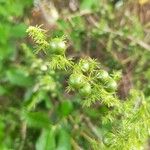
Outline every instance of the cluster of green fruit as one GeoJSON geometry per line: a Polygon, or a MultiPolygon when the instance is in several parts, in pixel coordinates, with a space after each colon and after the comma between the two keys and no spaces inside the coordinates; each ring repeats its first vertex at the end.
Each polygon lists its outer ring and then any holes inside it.
{"type": "Polygon", "coordinates": [[[80,95],[85,97],[90,95],[92,92],[92,88],[94,87],[95,83],[97,84],[101,84],[104,89],[108,92],[112,93],[113,92],[117,89],[117,84],[115,80],[109,75],[107,71],[101,69],[97,69],[98,67],[96,69],[96,65],[92,59],[81,59],[77,65],[78,65],[78,70],[75,66],[75,73],[71,74],[71,75],[69,79],[69,84],[73,89],[78,90],[80,95]]]}
{"type": "Polygon", "coordinates": [[[43,46],[39,49],[47,49],[47,53],[51,55],[51,60],[50,65],[52,70],[58,69],[62,69],[66,71],[67,74],[71,74],[69,78],[69,88],[74,91],[78,91],[81,96],[86,97],[93,97],[95,94],[95,98],[99,98],[103,95],[110,93],[114,93],[117,88],[117,84],[115,80],[108,74],[108,72],[100,68],[100,65],[96,60],[89,58],[80,59],[78,63],[74,63],[71,59],[69,59],[65,56],[65,52],[67,48],[66,44],[63,37],[61,38],[54,38],[49,41],[51,42],[47,42],[46,39],[45,31],[44,31],[38,27],[29,27],[27,31],[32,38],[33,38],[37,45],[41,45],[43,46]]]}
{"type": "Polygon", "coordinates": [[[100,82],[101,80],[101,83],[105,86],[103,87],[107,90],[105,91],[112,92],[116,91],[117,87],[117,84],[115,80],[109,75],[107,71],[103,70],[99,70],[97,76],[97,78],[100,82]]]}
{"type": "MultiPolygon", "coordinates": [[[[73,73],[70,75],[69,82],[69,86],[73,89],[78,91],[80,95],[84,97],[89,96],[92,92],[93,83],[91,79],[94,79],[96,83],[100,83],[104,88],[106,91],[111,93],[115,91],[117,87],[117,84],[115,80],[109,75],[107,71],[101,69],[97,69],[100,67],[98,67],[96,62],[90,58],[86,58],[84,59],[80,59],[79,63],[75,64],[72,69],[73,69],[73,73]],[[91,76],[95,76],[94,78],[91,76]]],[[[55,38],[50,41],[50,52],[51,54],[60,55],[65,55],[66,45],[62,38],[55,38]]]]}
{"type": "Polygon", "coordinates": [[[78,90],[81,95],[83,96],[87,96],[91,94],[91,87],[90,82],[89,84],[86,80],[86,77],[81,73],[79,74],[75,73],[71,75],[69,79],[69,85],[74,89],[78,90]]]}

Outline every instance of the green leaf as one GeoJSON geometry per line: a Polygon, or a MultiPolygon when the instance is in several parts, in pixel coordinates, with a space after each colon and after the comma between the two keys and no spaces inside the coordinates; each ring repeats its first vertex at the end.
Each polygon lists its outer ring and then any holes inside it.
{"type": "Polygon", "coordinates": [[[20,24],[13,26],[11,30],[11,34],[12,38],[21,38],[25,37],[26,33],[25,30],[26,32],[27,26],[25,24],[21,23],[20,24]]]}
{"type": "Polygon", "coordinates": [[[86,114],[92,118],[96,118],[95,119],[100,116],[100,114],[98,110],[90,108],[91,109],[87,108],[84,110],[86,114]]]}
{"type": "Polygon", "coordinates": [[[19,17],[17,16],[22,16],[23,15],[23,11],[24,7],[21,3],[10,2],[8,6],[7,4],[7,7],[5,8],[7,8],[9,13],[13,15],[19,17]],[[11,7],[10,8],[10,6],[11,6],[11,7]]]}
{"type": "Polygon", "coordinates": [[[15,49],[15,45],[12,45],[11,48],[8,44],[10,43],[7,43],[7,45],[2,45],[0,48],[0,60],[9,60],[9,58],[11,58],[11,55],[12,57],[15,52],[17,50],[15,49]]]}
{"type": "Polygon", "coordinates": [[[52,127],[48,129],[44,129],[41,133],[41,134],[36,143],[36,150],[55,150],[56,149],[55,136],[55,128],[53,125],[52,127]]]}
{"type": "Polygon", "coordinates": [[[47,114],[43,112],[28,112],[24,110],[23,113],[22,118],[23,116],[23,118],[27,123],[29,126],[39,128],[48,128],[50,125],[50,121],[47,114]]]}
{"type": "MultiPolygon", "coordinates": [[[[10,30],[11,32],[11,26],[9,24],[5,23],[1,24],[3,23],[0,23],[0,43],[4,45],[8,44],[8,40],[11,33],[10,30]]],[[[1,9],[1,8],[0,7],[0,9],[1,9]]]]}
{"type": "Polygon", "coordinates": [[[63,30],[68,30],[70,28],[69,24],[65,21],[61,19],[57,21],[59,28],[63,30]]]}
{"type": "Polygon", "coordinates": [[[7,89],[0,85],[0,96],[1,96],[7,93],[7,89]]]}
{"type": "Polygon", "coordinates": [[[19,86],[26,87],[31,86],[33,84],[33,80],[31,76],[29,76],[28,72],[24,70],[21,68],[13,68],[9,70],[6,72],[6,77],[8,81],[12,84],[19,86]]]}
{"type": "Polygon", "coordinates": [[[5,134],[4,129],[5,129],[5,125],[1,119],[0,120],[0,144],[3,139],[5,134]]]}
{"type": "Polygon", "coordinates": [[[55,150],[71,150],[71,139],[70,135],[65,129],[61,128],[58,136],[58,142],[57,149],[55,150]]]}
{"type": "Polygon", "coordinates": [[[71,101],[67,100],[62,102],[61,103],[59,107],[59,111],[61,116],[66,116],[70,114],[73,109],[73,105],[72,105],[71,101]]]}
{"type": "Polygon", "coordinates": [[[82,0],[80,7],[81,10],[90,10],[94,7],[92,6],[97,6],[97,4],[101,3],[96,0],[82,0]]]}

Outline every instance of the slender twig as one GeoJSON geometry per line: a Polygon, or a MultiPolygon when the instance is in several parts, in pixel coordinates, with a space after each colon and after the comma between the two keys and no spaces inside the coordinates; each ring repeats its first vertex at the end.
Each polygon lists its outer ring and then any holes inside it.
{"type": "Polygon", "coordinates": [[[73,145],[74,150],[84,150],[77,144],[79,143],[75,143],[77,142],[72,138],[71,141],[72,147],[73,145]]]}
{"type": "MultiPolygon", "coordinates": [[[[150,45],[141,40],[135,38],[131,36],[127,36],[126,38],[132,41],[140,46],[145,49],[149,51],[150,51],[150,45]]],[[[110,29],[107,29],[106,32],[111,33],[115,35],[117,35],[121,37],[124,37],[124,34],[118,31],[114,31],[110,29]]]]}
{"type": "Polygon", "coordinates": [[[79,133],[88,141],[91,142],[93,138],[92,138],[88,135],[86,134],[88,133],[86,133],[82,131],[82,132],[79,133]]]}
{"type": "Polygon", "coordinates": [[[22,122],[21,131],[21,136],[22,140],[20,145],[19,150],[23,150],[25,143],[26,138],[27,126],[26,122],[22,122]]]}
{"type": "Polygon", "coordinates": [[[97,138],[101,140],[101,137],[97,132],[96,128],[92,123],[88,117],[84,117],[87,124],[91,130],[94,134],[94,136],[95,134],[97,138]]]}
{"type": "MultiPolygon", "coordinates": [[[[137,39],[136,38],[131,36],[127,36],[126,38],[134,42],[145,49],[149,51],[150,51],[150,45],[141,40],[137,39]]],[[[113,31],[112,29],[108,28],[105,30],[105,32],[110,33],[114,35],[116,35],[124,38],[124,34],[118,31],[113,31]]],[[[99,28],[99,24],[93,19],[92,18],[92,22],[95,27],[99,28]]]]}
{"type": "Polygon", "coordinates": [[[87,10],[83,10],[85,11],[82,11],[75,13],[71,15],[65,16],[64,19],[69,20],[76,17],[79,17],[87,15],[94,13],[94,12],[87,10]]]}

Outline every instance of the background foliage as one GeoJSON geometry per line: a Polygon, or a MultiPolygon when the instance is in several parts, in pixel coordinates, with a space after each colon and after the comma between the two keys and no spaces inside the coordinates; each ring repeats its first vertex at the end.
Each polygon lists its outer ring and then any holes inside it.
{"type": "MultiPolygon", "coordinates": [[[[6,0],[0,0],[0,104],[0,149],[4,150],[17,149],[21,150],[26,149],[49,150],[74,150],[91,149],[95,150],[104,149],[124,150],[139,149],[148,149],[148,145],[150,120],[150,59],[150,34],[149,30],[150,24],[148,14],[149,2],[145,0],[134,1],[130,0],[126,1],[104,0],[69,0],[63,1],[33,0],[6,0]],[[68,80],[73,71],[67,65],[73,65],[74,70],[78,69],[79,62],[90,57],[94,60],[97,59],[98,65],[101,69],[106,70],[109,74],[118,83],[118,88],[116,92],[110,94],[113,98],[107,97],[106,93],[101,94],[95,89],[92,93],[92,100],[81,96],[81,91],[76,90],[68,88],[68,80]],[[54,57],[50,54],[52,50],[49,45],[56,37],[61,40],[65,41],[67,49],[65,55],[54,57]],[[43,24],[42,28],[48,31],[35,29],[35,31],[28,31],[34,39],[32,40],[25,32],[30,25],[40,25],[43,24]],[[72,90],[67,93],[68,89],[72,90]]],[[[103,85],[97,83],[96,86],[103,88],[103,85]]]]}

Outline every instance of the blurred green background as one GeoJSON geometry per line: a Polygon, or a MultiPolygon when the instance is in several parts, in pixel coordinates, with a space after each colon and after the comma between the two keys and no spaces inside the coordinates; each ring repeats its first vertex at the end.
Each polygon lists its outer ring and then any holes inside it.
{"type": "Polygon", "coordinates": [[[97,58],[110,73],[113,71],[122,71],[122,77],[118,84],[118,89],[117,94],[120,99],[124,101],[128,99],[132,88],[144,93],[147,100],[150,96],[150,11],[149,13],[150,4],[148,0],[88,0],[52,0],[0,0],[0,150],[30,150],[34,149],[39,150],[69,150],[73,149],[78,150],[83,150],[99,149],[94,146],[95,141],[103,140],[107,132],[113,128],[111,124],[102,125],[102,119],[109,109],[105,106],[101,106],[100,104],[96,104],[88,108],[83,108],[81,104],[82,98],[77,94],[69,94],[64,90],[66,77],[63,72],[57,73],[51,70],[47,71],[47,67],[48,61],[42,59],[42,55],[36,58],[34,51],[35,51],[32,41],[26,34],[26,29],[31,25],[43,25],[42,28],[46,29],[48,37],[57,37],[66,36],[68,48],[67,51],[68,56],[78,58],[85,56],[89,56],[93,58],[97,58]]]}

